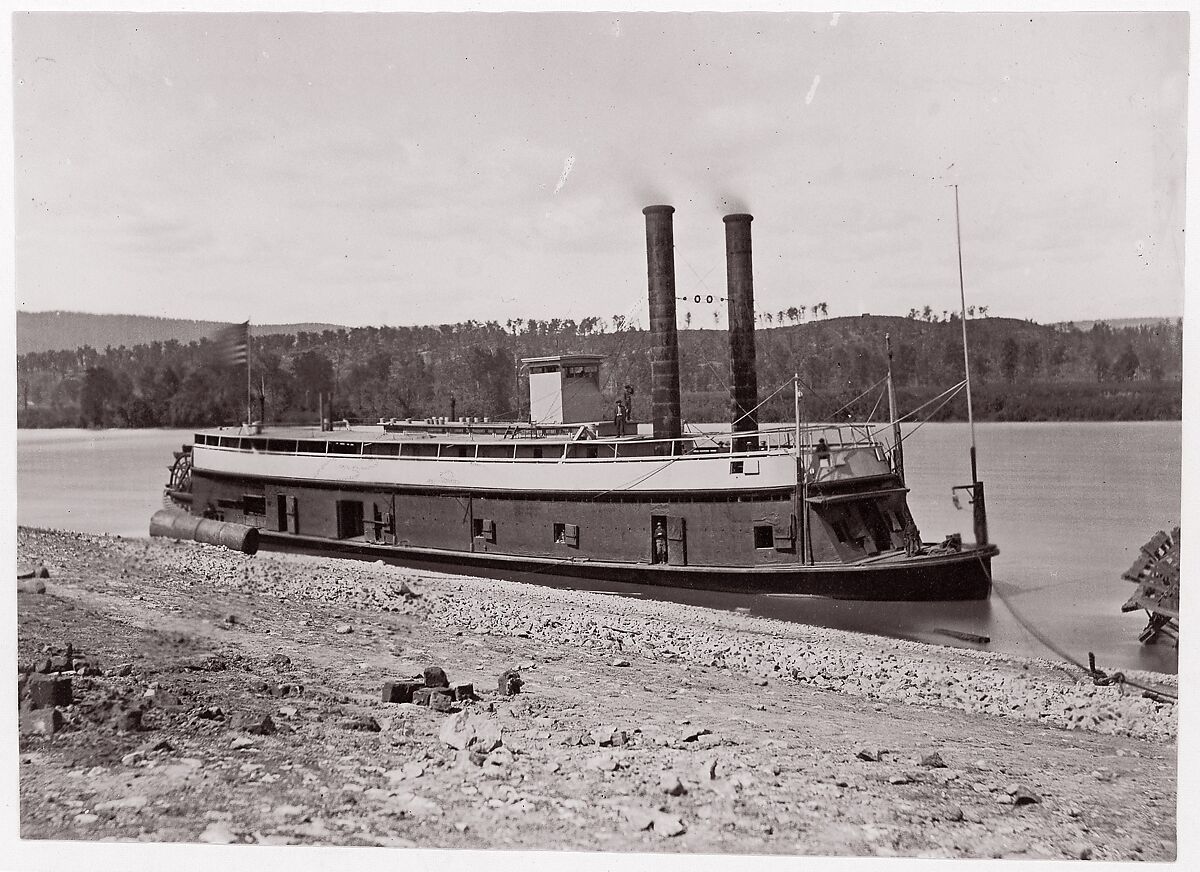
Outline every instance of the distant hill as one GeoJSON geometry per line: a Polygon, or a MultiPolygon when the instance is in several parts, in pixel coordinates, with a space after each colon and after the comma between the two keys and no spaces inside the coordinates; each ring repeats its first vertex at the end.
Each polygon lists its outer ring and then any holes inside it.
{"type": "MultiPolygon", "coordinates": [[[[217,322],[162,318],[149,316],[104,314],[65,311],[37,312],[18,311],[16,321],[16,354],[46,351],[69,350],[87,345],[101,351],[107,347],[132,346],[173,339],[186,343],[211,335],[226,324],[217,322]]],[[[267,325],[252,324],[252,334],[259,336],[340,329],[341,325],[322,323],[267,325]]]]}
{"type": "Polygon", "coordinates": [[[1178,319],[1167,317],[1145,317],[1141,318],[1128,318],[1106,319],[1080,320],[1053,323],[1047,326],[1065,329],[1072,325],[1081,331],[1089,331],[1096,323],[1103,323],[1114,329],[1133,328],[1148,326],[1153,326],[1164,323],[1173,323],[1178,319]]]}

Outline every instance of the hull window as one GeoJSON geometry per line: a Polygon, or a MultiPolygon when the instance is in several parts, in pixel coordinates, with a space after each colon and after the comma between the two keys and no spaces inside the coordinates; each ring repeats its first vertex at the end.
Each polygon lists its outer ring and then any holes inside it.
{"type": "Polygon", "coordinates": [[[553,539],[555,544],[562,545],[575,548],[579,548],[579,525],[560,523],[553,524],[553,539]]]}
{"type": "Polygon", "coordinates": [[[492,543],[496,543],[496,531],[494,519],[474,518],[472,521],[472,527],[473,537],[479,539],[492,543]]]}
{"type": "Polygon", "coordinates": [[[265,496],[259,495],[243,495],[242,502],[243,512],[249,515],[266,516],[266,500],[265,496]]]}
{"type": "Polygon", "coordinates": [[[766,549],[775,547],[775,543],[774,528],[770,525],[755,525],[753,529],[754,533],[754,547],[757,549],[766,549]]]}

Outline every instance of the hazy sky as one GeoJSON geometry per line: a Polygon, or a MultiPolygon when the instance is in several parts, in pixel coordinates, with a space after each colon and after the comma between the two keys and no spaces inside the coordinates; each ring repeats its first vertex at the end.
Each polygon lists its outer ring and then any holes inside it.
{"type": "MultiPolygon", "coordinates": [[[[723,14],[283,14],[24,14],[13,18],[18,308],[71,309],[255,322],[330,321],[352,325],[625,314],[647,324],[643,205],[674,204],[679,293],[724,295],[723,213],[754,213],[755,291],[760,310],[827,301],[831,315],[958,306],[952,182],[960,184],[964,266],[969,299],[1000,315],[1050,320],[1182,315],[1188,23],[1183,13],[1155,14],[723,14]]],[[[721,305],[680,306],[706,327],[721,305]]]]}

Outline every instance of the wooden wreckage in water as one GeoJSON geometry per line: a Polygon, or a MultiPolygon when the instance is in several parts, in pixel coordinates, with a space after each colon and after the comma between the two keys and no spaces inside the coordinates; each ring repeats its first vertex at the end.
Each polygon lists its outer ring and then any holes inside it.
{"type": "MultiPolygon", "coordinates": [[[[166,493],[169,503],[193,516],[254,529],[265,546],[358,554],[409,565],[481,573],[510,572],[746,592],[777,592],[872,600],[981,600],[991,593],[991,560],[999,551],[988,542],[983,487],[971,465],[976,544],[964,545],[956,535],[939,544],[923,542],[907,505],[900,427],[893,406],[890,450],[867,426],[802,424],[798,376],[795,381],[796,419],[790,427],[758,427],[750,215],[725,215],[731,362],[731,429],[723,433],[684,433],[680,413],[672,206],[650,206],[645,213],[651,334],[652,421],[633,425],[608,417],[599,379],[599,356],[561,355],[524,360],[529,373],[530,421],[517,423],[470,420],[386,421],[373,426],[263,427],[256,425],[200,432],[178,457],[166,493]]],[[[188,538],[192,525],[159,513],[153,525],[160,535],[188,538]]],[[[229,528],[210,528],[214,535],[231,536],[229,528]]]]}
{"type": "Polygon", "coordinates": [[[1164,638],[1172,645],[1178,647],[1180,568],[1180,528],[1176,527],[1169,533],[1160,530],[1141,548],[1138,556],[1129,570],[1121,577],[1138,585],[1136,591],[1122,607],[1122,613],[1144,609],[1149,617],[1148,623],[1140,635],[1138,640],[1145,644],[1153,644],[1164,638]]]}

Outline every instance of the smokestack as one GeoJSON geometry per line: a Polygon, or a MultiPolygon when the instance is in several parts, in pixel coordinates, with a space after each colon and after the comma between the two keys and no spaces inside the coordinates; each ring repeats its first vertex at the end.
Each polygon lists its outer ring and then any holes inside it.
{"type": "Polygon", "coordinates": [[[650,357],[652,385],[652,418],[656,438],[677,439],[681,437],[680,395],[673,242],[672,205],[653,205],[644,208],[646,227],[651,344],[650,357]]]}
{"type": "MultiPolygon", "coordinates": [[[[758,427],[756,406],[758,402],[754,324],[752,253],[750,224],[753,219],[750,214],[731,214],[724,217],[726,232],[728,322],[730,346],[731,428],[734,433],[756,431],[758,427]]],[[[734,450],[748,450],[753,448],[755,440],[734,438],[734,450]]]]}

